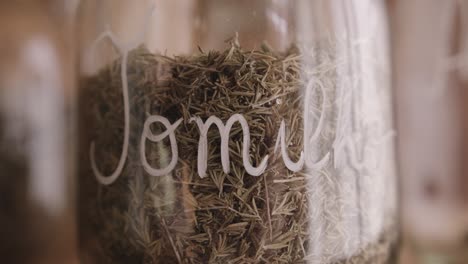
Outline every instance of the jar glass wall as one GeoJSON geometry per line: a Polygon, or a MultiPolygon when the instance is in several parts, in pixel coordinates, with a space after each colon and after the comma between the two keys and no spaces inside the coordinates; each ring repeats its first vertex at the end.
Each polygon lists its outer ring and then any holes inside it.
{"type": "Polygon", "coordinates": [[[138,4],[125,2],[118,4],[84,2],[82,18],[84,27],[81,88],[83,133],[81,147],[81,246],[83,258],[90,263],[112,262],[183,263],[217,263],[225,261],[236,263],[306,262],[311,263],[361,262],[388,263],[396,236],[396,183],[393,144],[394,135],[389,75],[386,14],[383,1],[201,1],[150,1],[138,4]]]}

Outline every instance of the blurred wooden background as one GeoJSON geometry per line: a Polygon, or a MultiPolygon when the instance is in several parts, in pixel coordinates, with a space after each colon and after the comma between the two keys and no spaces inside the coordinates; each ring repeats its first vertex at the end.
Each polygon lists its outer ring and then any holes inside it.
{"type": "Polygon", "coordinates": [[[468,15],[468,1],[450,0],[445,1],[431,0],[389,0],[389,8],[392,30],[393,66],[399,149],[402,228],[405,242],[402,253],[402,263],[468,263],[467,245],[468,239],[468,210],[467,206],[468,184],[468,94],[467,89],[468,15]]]}

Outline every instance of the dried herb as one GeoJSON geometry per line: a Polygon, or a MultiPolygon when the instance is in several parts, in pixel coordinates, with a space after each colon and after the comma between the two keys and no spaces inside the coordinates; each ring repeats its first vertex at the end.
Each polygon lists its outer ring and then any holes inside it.
{"type": "MultiPolygon", "coordinates": [[[[171,58],[151,53],[141,46],[129,54],[127,68],[130,103],[130,146],[124,171],[117,181],[108,186],[99,185],[88,167],[83,166],[81,174],[81,225],[85,251],[100,263],[302,263],[307,256],[310,240],[310,218],[308,176],[304,171],[292,172],[285,167],[280,152],[274,152],[279,127],[284,119],[287,128],[286,139],[289,157],[294,161],[298,160],[303,147],[303,88],[310,79],[304,72],[300,52],[296,46],[284,52],[273,51],[266,45],[259,50],[245,51],[233,40],[225,51],[202,51],[196,55],[171,58]],[[246,173],[242,159],[242,128],[236,123],[230,133],[230,172],[225,174],[221,166],[220,151],[221,137],[215,125],[208,131],[208,164],[207,177],[201,178],[197,173],[197,155],[199,128],[189,119],[195,116],[205,120],[214,115],[225,121],[234,114],[242,114],[249,124],[251,137],[250,160],[255,167],[266,154],[270,155],[268,168],[261,176],[251,176],[246,173]],[[183,121],[176,131],[179,154],[178,166],[169,175],[158,177],[149,176],[141,166],[139,151],[140,138],[145,118],[155,114],[167,117],[172,124],[181,117],[183,121]]],[[[111,172],[116,166],[122,149],[123,127],[123,108],[119,59],[95,75],[82,81],[82,123],[86,125],[86,136],[81,146],[87,148],[91,140],[96,140],[96,158],[102,171],[111,172]]],[[[169,139],[161,143],[146,142],[146,156],[153,167],[164,167],[170,158],[169,139]]],[[[84,164],[89,164],[88,148],[81,153],[84,164]]],[[[317,104],[327,104],[324,97],[317,96],[317,104]]],[[[162,131],[162,127],[153,125],[152,132],[162,131]]],[[[331,132],[325,129],[321,136],[329,137],[331,132]]]]}

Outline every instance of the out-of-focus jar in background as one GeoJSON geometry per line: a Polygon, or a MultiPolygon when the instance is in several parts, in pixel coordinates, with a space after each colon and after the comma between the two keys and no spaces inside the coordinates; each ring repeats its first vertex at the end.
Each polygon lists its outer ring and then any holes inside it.
{"type": "MultiPolygon", "coordinates": [[[[390,2],[392,7],[393,21],[392,26],[397,119],[400,172],[402,222],[403,230],[411,244],[415,245],[414,251],[421,253],[421,260],[427,259],[427,263],[432,263],[429,256],[444,252],[438,259],[446,259],[447,263],[466,263],[466,240],[468,229],[468,176],[467,172],[468,106],[467,78],[468,46],[468,1],[407,0],[395,0],[390,2]]],[[[407,263],[416,263],[415,259],[407,263]]]]}
{"type": "Polygon", "coordinates": [[[273,1],[181,0],[177,1],[82,1],[80,20],[81,32],[80,133],[80,249],[83,263],[390,263],[398,236],[394,136],[387,28],[387,16],[384,1],[355,0],[273,1]]]}
{"type": "Polygon", "coordinates": [[[74,120],[73,106],[75,81],[73,51],[70,46],[71,39],[65,39],[71,36],[71,18],[61,8],[56,1],[0,1],[0,8],[0,198],[0,263],[77,263],[76,244],[75,197],[75,187],[73,179],[74,149],[74,134],[72,124],[74,120]]]}

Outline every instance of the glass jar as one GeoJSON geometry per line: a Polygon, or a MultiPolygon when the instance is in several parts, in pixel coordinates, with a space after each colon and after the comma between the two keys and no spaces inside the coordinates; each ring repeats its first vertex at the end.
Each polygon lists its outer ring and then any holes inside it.
{"type": "Polygon", "coordinates": [[[53,16],[47,5],[29,1],[1,1],[0,6],[0,38],[0,120],[0,251],[2,263],[56,263],[76,263],[77,259],[76,245],[75,197],[73,177],[74,151],[74,137],[72,133],[74,88],[73,59],[71,49],[63,33],[65,28],[58,27],[56,22],[66,17],[53,16]]]}
{"type": "Polygon", "coordinates": [[[80,244],[83,263],[390,263],[398,232],[393,120],[389,68],[386,11],[384,1],[263,1],[198,0],[194,1],[122,1],[82,2],[83,45],[80,113],[83,126],[81,141],[80,244]]]}

